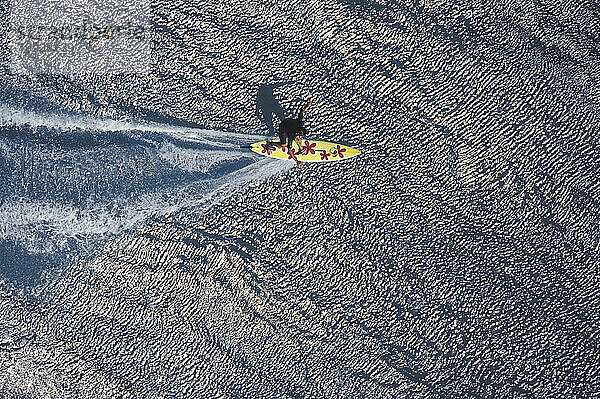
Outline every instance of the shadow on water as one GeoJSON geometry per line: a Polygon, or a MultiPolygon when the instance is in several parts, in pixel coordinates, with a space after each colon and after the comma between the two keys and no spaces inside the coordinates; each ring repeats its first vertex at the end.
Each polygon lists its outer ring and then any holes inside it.
{"type": "Polygon", "coordinates": [[[287,83],[275,83],[277,84],[262,85],[257,89],[256,106],[256,117],[267,126],[270,136],[275,135],[273,120],[273,113],[281,122],[284,118],[285,111],[275,97],[273,90],[286,84],[287,83]]]}

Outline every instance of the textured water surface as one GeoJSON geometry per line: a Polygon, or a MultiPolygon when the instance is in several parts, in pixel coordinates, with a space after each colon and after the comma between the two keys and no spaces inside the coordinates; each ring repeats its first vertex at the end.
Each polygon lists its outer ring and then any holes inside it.
{"type": "MultiPolygon", "coordinates": [[[[148,72],[113,73],[85,64],[76,75],[16,72],[9,51],[2,50],[0,126],[0,397],[86,397],[479,398],[590,398],[598,395],[600,354],[599,227],[600,10],[594,2],[502,1],[498,2],[384,1],[204,1],[161,1],[145,8],[145,36],[153,48],[148,72]],[[262,158],[238,147],[271,135],[279,117],[294,115],[309,96],[314,103],[304,116],[310,138],[343,143],[362,150],[361,156],[342,162],[294,168],[292,163],[262,158]]],[[[3,18],[11,20],[22,9],[7,7],[3,18]]],[[[110,53],[99,41],[96,51],[110,53]]]]}

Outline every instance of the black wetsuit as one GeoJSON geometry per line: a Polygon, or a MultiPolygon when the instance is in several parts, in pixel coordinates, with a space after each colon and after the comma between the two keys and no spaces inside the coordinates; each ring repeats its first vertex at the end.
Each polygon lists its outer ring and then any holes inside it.
{"type": "Polygon", "coordinates": [[[306,129],[302,126],[303,122],[303,114],[306,109],[310,105],[309,101],[300,111],[297,119],[291,118],[286,118],[280,123],[278,131],[279,138],[281,144],[287,145],[288,151],[289,152],[294,141],[298,136],[306,134],[306,129]]]}

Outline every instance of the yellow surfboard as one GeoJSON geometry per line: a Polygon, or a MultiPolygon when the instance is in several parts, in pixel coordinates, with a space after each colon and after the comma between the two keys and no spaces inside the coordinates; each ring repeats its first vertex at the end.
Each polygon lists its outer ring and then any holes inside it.
{"type": "MultiPolygon", "coordinates": [[[[295,141],[291,150],[296,156],[299,161],[306,162],[326,162],[343,160],[360,154],[360,151],[350,147],[334,143],[321,141],[303,140],[303,144],[306,148],[300,154],[298,150],[297,143],[295,141]]],[[[259,154],[269,157],[283,159],[293,159],[288,152],[286,146],[276,146],[265,141],[261,141],[250,145],[251,150],[259,154]]]]}

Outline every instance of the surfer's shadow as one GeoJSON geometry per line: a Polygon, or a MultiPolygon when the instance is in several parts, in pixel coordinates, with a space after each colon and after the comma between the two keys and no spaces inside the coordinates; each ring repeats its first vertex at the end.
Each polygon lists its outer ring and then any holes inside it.
{"type": "Polygon", "coordinates": [[[282,122],[285,117],[286,111],[275,97],[273,90],[286,84],[287,83],[277,83],[275,84],[264,84],[260,86],[257,91],[255,114],[258,119],[267,126],[270,135],[275,135],[275,130],[273,122],[273,114],[282,122]]]}

